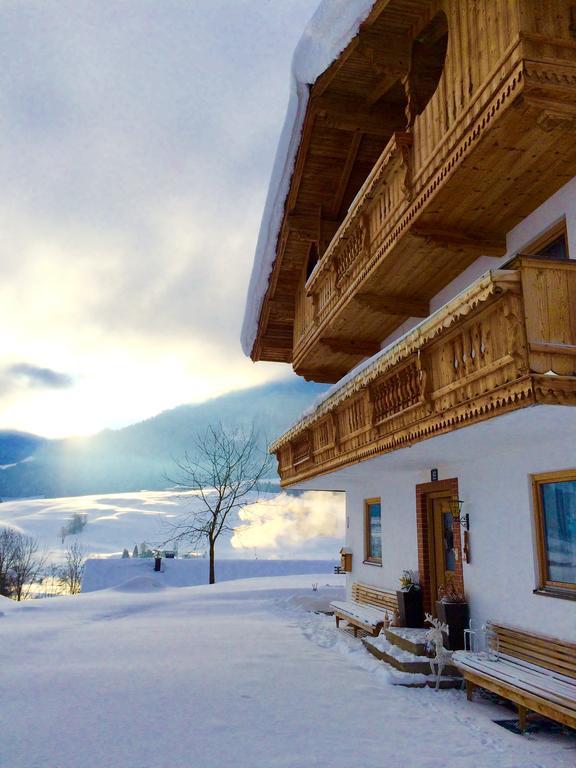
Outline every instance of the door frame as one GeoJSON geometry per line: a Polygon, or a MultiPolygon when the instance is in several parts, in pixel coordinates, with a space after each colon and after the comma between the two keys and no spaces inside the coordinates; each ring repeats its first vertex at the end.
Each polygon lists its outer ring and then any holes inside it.
{"type": "MultiPolygon", "coordinates": [[[[436,597],[433,593],[436,576],[434,558],[431,545],[429,505],[432,497],[447,496],[458,498],[458,478],[452,478],[416,485],[416,519],[419,573],[421,586],[423,594],[423,603],[425,611],[434,614],[436,597]]],[[[457,589],[464,591],[462,556],[461,528],[459,519],[453,518],[454,547],[456,556],[456,570],[454,574],[454,584],[457,589]]]]}

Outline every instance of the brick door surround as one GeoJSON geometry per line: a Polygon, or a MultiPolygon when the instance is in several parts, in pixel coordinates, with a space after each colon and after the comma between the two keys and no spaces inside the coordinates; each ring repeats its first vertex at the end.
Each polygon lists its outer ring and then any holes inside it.
{"type": "MultiPolygon", "coordinates": [[[[419,573],[421,586],[423,593],[423,604],[426,612],[431,612],[436,596],[431,595],[430,559],[428,521],[428,495],[445,491],[447,495],[458,498],[458,478],[445,479],[416,485],[416,517],[419,573]]],[[[464,591],[462,556],[461,530],[460,521],[454,517],[453,522],[454,548],[457,554],[456,570],[453,577],[454,586],[460,591],[464,591]]]]}

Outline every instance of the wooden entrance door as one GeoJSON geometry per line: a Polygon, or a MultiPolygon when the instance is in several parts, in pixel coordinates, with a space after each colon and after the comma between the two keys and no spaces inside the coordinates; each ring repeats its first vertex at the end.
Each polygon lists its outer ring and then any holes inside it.
{"type": "Polygon", "coordinates": [[[429,494],[428,499],[428,519],[430,584],[432,603],[432,610],[435,614],[435,602],[438,598],[440,588],[445,589],[448,583],[453,582],[457,571],[458,550],[455,546],[451,503],[452,496],[441,492],[429,494]]]}

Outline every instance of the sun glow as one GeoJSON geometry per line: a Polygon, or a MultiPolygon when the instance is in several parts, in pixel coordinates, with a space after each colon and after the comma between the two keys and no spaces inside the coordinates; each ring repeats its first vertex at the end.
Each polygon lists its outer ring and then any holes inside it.
{"type": "Polygon", "coordinates": [[[0,426],[28,431],[50,438],[87,435],[105,428],[118,428],[147,418],[183,403],[201,402],[234,390],[252,386],[282,377],[286,372],[279,366],[253,366],[240,355],[230,356],[225,361],[204,348],[197,346],[197,353],[188,360],[179,359],[178,351],[148,350],[146,355],[127,357],[122,350],[100,353],[97,359],[75,358],[76,371],[80,371],[71,388],[48,391],[25,391],[6,398],[0,416],[0,426]],[[204,363],[196,367],[193,362],[195,357],[204,363]],[[226,376],[221,375],[225,366],[226,376]]]}

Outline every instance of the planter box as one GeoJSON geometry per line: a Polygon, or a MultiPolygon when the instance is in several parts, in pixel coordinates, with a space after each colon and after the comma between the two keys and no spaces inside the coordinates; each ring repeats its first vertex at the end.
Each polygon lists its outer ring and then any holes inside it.
{"type": "Polygon", "coordinates": [[[446,641],[446,647],[450,650],[460,650],[464,649],[464,629],[468,628],[469,622],[469,608],[468,603],[445,603],[438,600],[435,605],[437,617],[449,626],[449,632],[446,641]]]}
{"type": "Polygon", "coordinates": [[[415,589],[408,591],[397,591],[396,593],[398,604],[398,608],[400,619],[400,626],[416,628],[424,627],[424,620],[422,596],[422,589],[415,589]]]}

